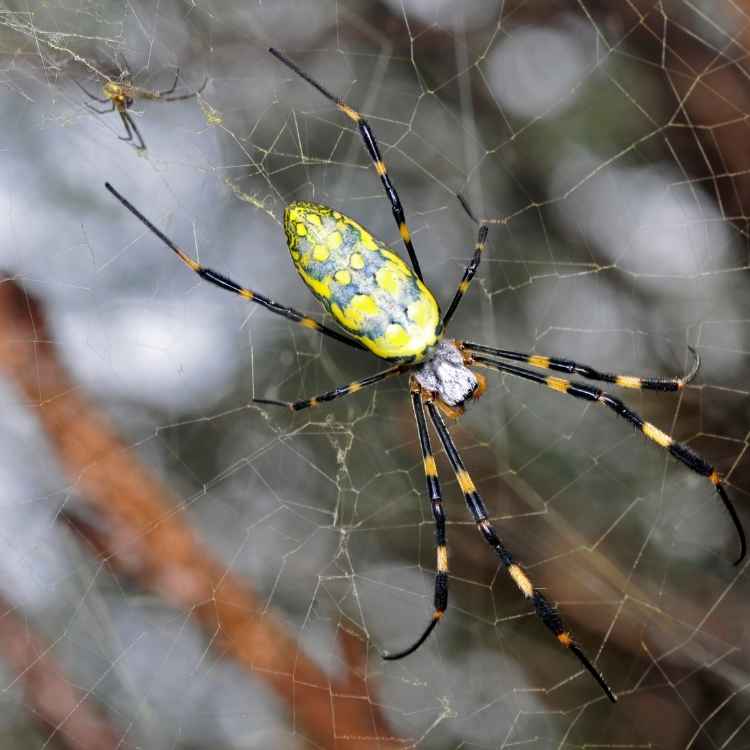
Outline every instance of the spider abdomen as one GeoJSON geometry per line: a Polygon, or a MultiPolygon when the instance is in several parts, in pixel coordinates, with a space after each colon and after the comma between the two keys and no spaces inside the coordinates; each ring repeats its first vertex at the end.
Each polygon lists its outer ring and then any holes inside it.
{"type": "Polygon", "coordinates": [[[359,223],[335,210],[321,204],[306,202],[295,202],[287,206],[285,213],[285,232],[293,262],[302,279],[326,309],[347,332],[360,341],[377,356],[387,360],[420,362],[440,338],[442,331],[440,311],[433,295],[395,252],[376,239],[359,223]]]}

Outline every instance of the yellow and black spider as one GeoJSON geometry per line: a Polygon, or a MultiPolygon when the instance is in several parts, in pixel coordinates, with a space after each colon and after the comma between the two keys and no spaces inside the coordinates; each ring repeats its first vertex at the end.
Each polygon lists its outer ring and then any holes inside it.
{"type": "Polygon", "coordinates": [[[173,84],[169,89],[162,91],[145,89],[137,86],[128,80],[108,80],[102,87],[103,98],[94,95],[76,80],[75,84],[90,98],[102,104],[111,104],[109,108],[99,109],[85,102],[86,107],[96,114],[106,114],[117,111],[120,116],[127,135],[117,137],[124,141],[129,142],[134,140],[134,133],[138,140],[136,146],[137,150],[145,150],[146,146],[135,122],[128,111],[136,99],[170,101],[178,101],[195,97],[203,91],[209,79],[205,78],[200,88],[189,93],[175,96],[170,96],[177,88],[180,72],[178,68],[173,84]]]}
{"type": "Polygon", "coordinates": [[[282,54],[271,48],[271,53],[325,96],[356,125],[381,180],[411,262],[411,270],[398,255],[351,218],[331,208],[312,202],[293,202],[285,208],[284,224],[287,242],[295,266],[303,281],[347,334],[343,334],[195,262],[108,183],[105,187],[200,277],[307,328],[393,363],[389,368],[317,396],[293,402],[254,398],[256,403],[284,406],[295,412],[341,398],[390,377],[408,373],[411,399],[422,456],[428,494],[436,528],[436,570],[433,615],[425,630],[411,647],[383,657],[397,660],[417,650],[446,612],[448,595],[448,562],[445,515],[435,459],[431,448],[426,415],[431,420],[482,538],[499,556],[502,565],[524,597],[530,600],[537,615],[562,645],[574,653],[612,702],[616,695],[574,639],[557,610],[534,585],[495,532],[482,499],[464,465],[442,416],[459,417],[468,401],[480,397],[486,382],[472,367],[488,368],[543,385],[557,392],[606,406],[696,473],[708,477],[736,525],[741,545],[740,561],[747,551],[744,531],[716,470],[697,454],[630,410],[620,399],[586,384],[540,373],[508,362],[522,362],[538,369],[573,374],[627,388],[675,391],[684,387],[695,375],[700,362],[694,349],[695,367],[683,378],[646,378],[609,374],[569,360],[505,350],[446,338],[444,332],[477,271],[488,233],[487,225],[480,226],[476,246],[448,310],[443,316],[431,291],[425,286],[400,201],[388,174],[372,130],[360,113],[322,87],[282,54]]]}

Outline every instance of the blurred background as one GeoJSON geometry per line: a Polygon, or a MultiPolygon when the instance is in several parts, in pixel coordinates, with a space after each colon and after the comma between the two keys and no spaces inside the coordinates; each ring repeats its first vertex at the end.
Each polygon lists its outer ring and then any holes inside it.
{"type": "Polygon", "coordinates": [[[687,470],[608,411],[490,372],[488,394],[451,429],[502,537],[565,619],[621,698],[615,707],[539,623],[475,531],[444,456],[438,455],[447,511],[451,574],[449,614],[420,651],[401,662],[383,662],[378,654],[413,642],[432,612],[434,531],[405,379],[390,381],[321,409],[294,414],[251,403],[253,397],[309,397],[382,368],[374,358],[328,341],[201,282],[103,189],[108,179],[194,257],[268,296],[318,317],[322,312],[292,268],[281,225],[285,205],[292,200],[318,200],[351,215],[401,252],[391,211],[351,121],[266,52],[273,44],[369,118],[402,199],[426,279],[445,309],[474,247],[476,231],[455,197],[460,192],[490,228],[488,248],[476,279],[452,325],[452,335],[510,349],[572,358],[603,370],[650,376],[677,376],[691,367],[690,344],[703,358],[698,378],[680,394],[624,392],[629,406],[705,456],[724,475],[740,516],[749,528],[748,282],[750,2],[619,1],[267,0],[5,1],[0,12],[2,152],[0,267],[26,292],[21,311],[41,306],[46,328],[0,335],[30,353],[27,388],[3,369],[0,435],[0,609],[7,627],[0,646],[0,733],[4,747],[284,748],[355,747],[471,748],[652,747],[736,749],[750,746],[746,565],[732,566],[739,545],[727,515],[707,480],[687,470]],[[197,618],[207,601],[183,606],[193,581],[166,574],[178,546],[152,536],[178,523],[189,529],[221,575],[255,592],[238,613],[274,622],[325,680],[332,706],[351,663],[339,633],[358,633],[360,702],[377,720],[378,730],[346,727],[347,709],[333,709],[327,740],[303,717],[305,676],[291,669],[285,690],[273,689],[269,671],[216,644],[229,629],[218,613],[213,631],[197,618]],[[88,418],[80,410],[58,434],[43,415],[67,397],[87,399],[123,442],[119,455],[164,487],[163,505],[148,530],[118,527],[131,505],[130,492],[114,492],[120,520],[109,518],[85,478],[103,459],[95,447],[75,464],[59,448],[88,418]],[[94,114],[77,83],[98,96],[106,80],[128,81],[148,91],[169,89],[178,72],[178,94],[204,89],[194,98],[171,102],[136,99],[130,112],[148,148],[127,144],[118,114],[94,114]],[[111,538],[150,548],[152,576],[125,575],[111,538]],[[50,396],[39,373],[50,356],[67,372],[66,385],[50,396]],[[94,715],[104,730],[95,740],[85,733],[94,715]],[[83,711],[85,728],[66,731],[83,711]]]}

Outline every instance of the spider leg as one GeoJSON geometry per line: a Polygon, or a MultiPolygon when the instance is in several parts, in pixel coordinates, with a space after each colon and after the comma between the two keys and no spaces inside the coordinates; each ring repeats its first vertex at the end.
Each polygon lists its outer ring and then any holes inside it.
{"type": "Polygon", "coordinates": [[[249,301],[254,302],[274,313],[305,327],[355,348],[368,351],[364,344],[355,339],[350,338],[314,320],[291,308],[286,307],[271,299],[242,286],[220,273],[205,267],[191,258],[107,182],[105,187],[119,202],[135,216],[168,247],[172,250],[187,267],[203,279],[223,289],[234,293],[249,301]]]}
{"type": "MultiPolygon", "coordinates": [[[[126,58],[124,54],[120,51],[119,55],[122,60],[122,64],[120,74],[119,72],[118,80],[122,81],[125,80],[131,80],[132,78],[131,72],[132,68],[126,58]]],[[[116,56],[115,58],[115,63],[117,64],[116,56]]]]}
{"type": "Polygon", "coordinates": [[[134,146],[139,150],[145,150],[146,147],[141,135],[135,123],[126,110],[120,110],[120,116],[127,134],[126,136],[118,136],[119,139],[127,142],[134,141],[133,134],[134,132],[137,137],[139,143],[134,146]]]}
{"type": "Polygon", "coordinates": [[[399,197],[387,173],[386,167],[373,132],[369,125],[360,113],[349,106],[341,99],[334,95],[303,71],[288,58],[274,48],[270,48],[269,52],[303,79],[315,88],[356,124],[377,173],[380,177],[386,195],[391,205],[393,216],[399,228],[399,232],[407,251],[415,274],[423,282],[423,277],[405,218],[405,213],[399,197]]]}
{"type": "Polygon", "coordinates": [[[715,489],[730,516],[738,534],[740,543],[740,555],[734,564],[738,565],[746,555],[747,545],[744,529],[735,509],[725,490],[717,470],[686,445],[677,441],[654,425],[644,420],[617,398],[597,388],[581,383],[551,376],[547,376],[513,365],[497,362],[481,356],[474,356],[468,364],[472,364],[493,369],[543,385],[555,391],[585,400],[600,403],[610,409],[630,423],[647,438],[668,451],[671,455],[693,471],[708,478],[715,489]]]}
{"type": "Polygon", "coordinates": [[[385,654],[382,658],[386,660],[397,660],[412,654],[424,643],[446,611],[448,603],[448,557],[446,541],[445,515],[436,464],[432,451],[425,416],[421,392],[418,387],[412,389],[411,395],[413,411],[415,416],[422,455],[428,495],[431,505],[435,526],[436,552],[436,570],[434,594],[434,611],[430,622],[417,640],[409,647],[399,652],[385,654]]]}
{"type": "Polygon", "coordinates": [[[107,98],[102,98],[98,97],[91,93],[81,84],[77,80],[73,79],[73,82],[90,98],[100,103],[105,104],[111,101],[107,98]]]}
{"type": "Polygon", "coordinates": [[[118,136],[119,139],[125,141],[133,141],[133,135],[128,119],[129,119],[124,111],[120,111],[120,116],[124,126],[127,134],[125,137],[121,136],[118,136]]]}
{"type": "Polygon", "coordinates": [[[115,104],[112,100],[110,109],[97,109],[92,105],[86,102],[83,102],[84,106],[94,113],[99,114],[109,114],[115,110],[115,104]]]}
{"type": "Polygon", "coordinates": [[[139,142],[136,146],[137,150],[145,151],[146,147],[145,143],[135,122],[127,111],[120,113],[124,121],[129,121],[130,124],[139,142]]]}
{"type": "Polygon", "coordinates": [[[460,343],[460,347],[466,351],[479,353],[525,363],[537,368],[577,375],[592,380],[612,383],[624,388],[664,391],[675,391],[680,390],[694,379],[700,367],[700,356],[693,347],[687,346],[695,361],[688,373],[678,378],[643,378],[635,376],[607,373],[598,371],[588,365],[578,363],[571,360],[556,358],[535,354],[498,349],[467,341],[460,343]]]}
{"type": "Polygon", "coordinates": [[[555,636],[560,644],[574,653],[581,663],[597,682],[609,700],[616,703],[616,695],[573,638],[556,608],[548,602],[541,592],[533,586],[532,582],[499,538],[488,517],[483,501],[463,463],[441,415],[434,403],[429,401],[427,407],[431,418],[464,495],[465,501],[483,538],[497,553],[506,571],[525,598],[530,599],[538,617],[555,636]]]}
{"type": "MultiPolygon", "coordinates": [[[[445,329],[456,310],[464,295],[467,291],[476,272],[479,266],[485,245],[488,232],[488,225],[480,225],[477,241],[473,255],[466,267],[463,276],[452,301],[443,319],[443,328],[445,329]]],[[[477,223],[479,223],[476,219],[461,195],[458,198],[468,215],[477,223]]]]}
{"type": "Polygon", "coordinates": [[[205,88],[208,82],[208,77],[205,77],[203,82],[199,88],[189,93],[183,95],[162,97],[164,101],[176,101],[189,99],[198,96],[205,88]]]}
{"type": "Polygon", "coordinates": [[[414,366],[407,365],[397,365],[383,371],[370,375],[314,397],[291,402],[269,399],[251,399],[256,403],[283,406],[294,412],[317,406],[324,402],[329,402],[359,391],[376,383],[404,372],[414,366]]]}
{"type": "Polygon", "coordinates": [[[156,92],[159,98],[165,96],[167,96],[172,93],[176,90],[179,79],[180,70],[179,67],[176,71],[174,82],[170,88],[166,90],[156,92]]]}

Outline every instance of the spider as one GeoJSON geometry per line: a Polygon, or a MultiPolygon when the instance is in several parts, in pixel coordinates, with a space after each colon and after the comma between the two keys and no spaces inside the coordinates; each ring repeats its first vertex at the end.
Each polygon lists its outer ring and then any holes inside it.
{"type": "Polygon", "coordinates": [[[109,108],[99,109],[85,102],[86,107],[96,114],[105,114],[116,111],[119,113],[127,135],[117,137],[124,141],[129,142],[134,140],[134,133],[138,140],[135,148],[140,151],[146,150],[145,143],[132,117],[128,111],[136,99],[171,101],[178,101],[195,97],[203,91],[209,79],[205,78],[200,88],[190,93],[176,96],[169,96],[176,90],[181,70],[177,69],[173,84],[169,89],[162,91],[151,90],[138,87],[128,80],[114,81],[108,79],[102,88],[103,98],[96,96],[88,91],[83,85],[76,81],[76,85],[90,98],[102,104],[111,104],[109,108]]]}
{"type": "MultiPolygon", "coordinates": [[[[498,536],[481,497],[454,444],[444,417],[459,418],[467,403],[480,397],[485,388],[485,377],[474,368],[486,368],[531,381],[558,392],[608,408],[693,471],[709,479],[735,524],[741,545],[740,562],[747,551],[743,528],[716,470],[700,456],[633,412],[620,399],[585,383],[540,373],[535,370],[556,371],[626,388],[677,392],[696,375],[700,358],[691,347],[695,362],[689,373],[680,378],[645,378],[607,373],[567,359],[511,351],[445,337],[446,329],[476,274],[488,236],[488,225],[480,224],[476,245],[447,311],[443,316],[433,295],[425,285],[400,200],[391,181],[373,132],[361,114],[322,86],[281,53],[271,48],[270,53],[320,92],[356,125],[386,193],[412,268],[355,220],[332,208],[312,202],[296,201],[285,208],[284,228],[293,263],[305,284],[346,333],[340,332],[244,286],[194,260],[107,182],[105,187],[199,277],[313,331],[392,363],[388,368],[311,398],[289,402],[272,399],[252,399],[256,403],[285,407],[295,412],[348,396],[388,378],[408,374],[410,395],[436,536],[436,566],[433,615],[414,644],[396,653],[383,654],[390,661],[412,654],[424,642],[447,611],[449,566],[446,542],[446,520],[437,468],[428,431],[429,418],[455,475],[469,511],[483,540],[495,551],[509,577],[559,643],[574,654],[612,702],[617,700],[614,692],[574,638],[556,607],[543,595],[498,536]],[[536,369],[527,369],[512,362],[524,363],[536,369]]],[[[465,201],[458,196],[466,212],[479,225],[465,201]]]]}

